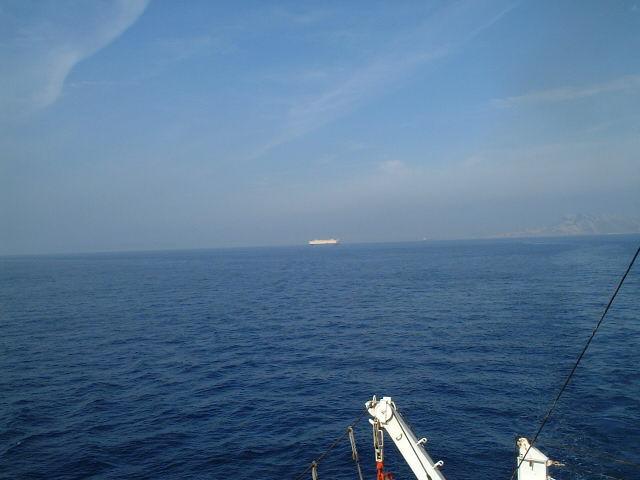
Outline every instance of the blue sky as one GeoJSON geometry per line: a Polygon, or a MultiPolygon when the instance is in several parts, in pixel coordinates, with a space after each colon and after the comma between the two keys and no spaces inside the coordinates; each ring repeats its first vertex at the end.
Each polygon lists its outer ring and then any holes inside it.
{"type": "Polygon", "coordinates": [[[337,236],[345,241],[387,241],[487,236],[556,222],[563,214],[577,212],[639,216],[640,195],[640,2],[318,2],[26,1],[0,1],[0,254],[298,244],[315,237],[337,236]]]}

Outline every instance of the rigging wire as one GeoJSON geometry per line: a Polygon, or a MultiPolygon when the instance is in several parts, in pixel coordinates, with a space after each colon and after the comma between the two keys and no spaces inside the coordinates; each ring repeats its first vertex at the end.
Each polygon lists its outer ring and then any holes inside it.
{"type": "Polygon", "coordinates": [[[512,480],[532,447],[538,438],[538,437],[554,410],[559,400],[572,378],[576,370],[592,341],[609,310],[620,289],[640,252],[640,247],[638,247],[625,272],[618,283],[616,288],[609,301],[602,315],[596,325],[563,384],[542,421],[526,452],[518,462],[511,475],[510,480],[512,480]]]}
{"type": "Polygon", "coordinates": [[[322,454],[311,462],[299,475],[295,477],[295,480],[299,480],[313,468],[318,466],[323,459],[332,451],[335,446],[347,436],[349,435],[349,429],[352,429],[363,417],[367,412],[366,408],[353,422],[351,422],[341,435],[336,438],[322,454]]]}
{"type": "Polygon", "coordinates": [[[356,464],[359,480],[363,480],[362,470],[360,464],[359,455],[357,449],[353,427],[349,426],[347,429],[349,438],[351,444],[352,452],[352,458],[356,464]]]}

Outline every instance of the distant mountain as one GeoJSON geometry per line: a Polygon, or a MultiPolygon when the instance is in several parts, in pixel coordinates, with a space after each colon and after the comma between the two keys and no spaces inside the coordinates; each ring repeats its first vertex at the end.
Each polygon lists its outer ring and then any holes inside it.
{"type": "Polygon", "coordinates": [[[619,234],[640,233],[640,220],[628,218],[616,215],[601,215],[574,214],[570,215],[565,215],[560,223],[551,226],[528,229],[523,231],[507,233],[499,236],[508,237],[552,236],[592,235],[607,234],[619,234]]]}

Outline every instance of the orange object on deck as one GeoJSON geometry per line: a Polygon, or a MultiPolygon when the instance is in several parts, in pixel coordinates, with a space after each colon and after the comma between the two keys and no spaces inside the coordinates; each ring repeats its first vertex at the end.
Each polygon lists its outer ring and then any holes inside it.
{"type": "Polygon", "coordinates": [[[388,472],[384,472],[384,466],[383,462],[376,462],[376,466],[377,472],[376,480],[394,480],[394,476],[392,473],[388,472]]]}

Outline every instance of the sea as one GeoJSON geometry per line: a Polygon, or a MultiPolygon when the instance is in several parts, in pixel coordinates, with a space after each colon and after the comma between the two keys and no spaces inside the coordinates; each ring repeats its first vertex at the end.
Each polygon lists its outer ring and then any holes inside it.
{"type": "MultiPolygon", "coordinates": [[[[441,471],[449,480],[509,479],[515,464],[515,439],[520,435],[531,437],[568,374],[640,242],[640,235],[340,245],[0,257],[0,479],[312,479],[306,470],[356,418],[355,435],[364,480],[376,478],[370,426],[362,408],[373,395],[392,397],[418,437],[428,437],[427,449],[434,459],[445,461],[441,471]]],[[[536,445],[551,458],[566,465],[550,469],[555,479],[640,479],[640,264],[635,265],[536,445]]],[[[348,440],[343,437],[319,463],[318,479],[358,479],[348,440]]],[[[385,441],[385,464],[398,480],[414,478],[389,437],[385,441]]]]}

